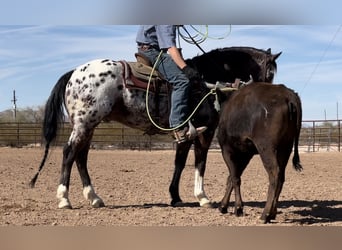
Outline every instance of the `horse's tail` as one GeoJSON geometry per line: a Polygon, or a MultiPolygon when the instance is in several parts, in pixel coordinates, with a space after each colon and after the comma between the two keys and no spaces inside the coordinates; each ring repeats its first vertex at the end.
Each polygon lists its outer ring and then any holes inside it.
{"type": "Polygon", "coordinates": [[[301,102],[299,97],[297,93],[294,93],[294,98],[293,103],[290,104],[294,107],[292,107],[292,111],[296,120],[296,127],[294,142],[294,155],[292,160],[293,166],[297,171],[302,171],[303,168],[300,162],[298,146],[299,146],[299,140],[301,127],[302,117],[302,111],[301,102]]]}
{"type": "Polygon", "coordinates": [[[45,106],[45,110],[43,124],[43,135],[45,142],[45,150],[44,155],[37,172],[30,182],[30,187],[33,188],[37,180],[38,176],[44,165],[47,158],[50,145],[54,140],[56,138],[60,123],[63,119],[64,115],[63,110],[65,89],[68,82],[73,72],[71,71],[66,73],[62,76],[60,78],[54,87],[49,97],[45,106]]]}

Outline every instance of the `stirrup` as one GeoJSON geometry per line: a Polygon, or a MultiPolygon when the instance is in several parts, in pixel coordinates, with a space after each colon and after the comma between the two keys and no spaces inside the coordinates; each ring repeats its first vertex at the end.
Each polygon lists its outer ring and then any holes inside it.
{"type": "Polygon", "coordinates": [[[204,132],[207,128],[206,126],[202,126],[197,128],[194,127],[190,121],[188,122],[189,126],[190,127],[184,127],[183,129],[175,130],[174,132],[174,136],[176,140],[176,142],[180,144],[181,143],[186,141],[195,139],[198,135],[204,132]]]}
{"type": "Polygon", "coordinates": [[[189,129],[186,134],[189,140],[192,140],[200,134],[204,132],[207,128],[206,126],[203,126],[195,128],[189,119],[188,123],[189,125],[189,129]]]}

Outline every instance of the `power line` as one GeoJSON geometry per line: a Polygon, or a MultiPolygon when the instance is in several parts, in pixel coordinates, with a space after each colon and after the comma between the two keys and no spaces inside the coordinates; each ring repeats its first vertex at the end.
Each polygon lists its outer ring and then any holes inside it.
{"type": "Polygon", "coordinates": [[[342,25],[340,25],[335,33],[333,37],[324,51],[320,59],[316,65],[315,66],[309,77],[304,86],[302,89],[301,93],[303,92],[309,82],[310,82],[318,67],[320,65],[324,58],[327,52],[330,48],[333,42],[336,38],[342,27],[342,25]]]}

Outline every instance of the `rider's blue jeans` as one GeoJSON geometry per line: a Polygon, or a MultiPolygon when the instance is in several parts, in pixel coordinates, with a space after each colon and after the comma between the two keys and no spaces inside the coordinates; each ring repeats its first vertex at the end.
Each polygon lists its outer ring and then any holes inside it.
{"type": "MultiPolygon", "coordinates": [[[[173,90],[171,96],[171,110],[169,119],[170,127],[173,128],[178,126],[184,122],[189,114],[188,107],[188,103],[190,83],[188,78],[174,62],[170,55],[163,52],[156,66],[156,70],[158,70],[165,79],[173,85],[173,90]]],[[[139,53],[144,54],[150,61],[154,65],[160,52],[160,51],[153,48],[143,51],[139,49],[139,53]]]]}

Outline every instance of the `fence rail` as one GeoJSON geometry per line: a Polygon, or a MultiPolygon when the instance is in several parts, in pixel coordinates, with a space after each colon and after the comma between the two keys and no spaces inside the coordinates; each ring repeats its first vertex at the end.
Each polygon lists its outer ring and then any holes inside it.
{"type": "MultiPolygon", "coordinates": [[[[92,141],[92,148],[125,149],[149,150],[168,149],[174,149],[175,145],[169,134],[163,135],[145,135],[140,131],[127,127],[115,122],[101,123],[95,131],[92,141]]],[[[299,145],[301,151],[311,152],[324,151],[341,151],[341,120],[308,120],[302,122],[302,127],[299,145]]],[[[43,145],[42,126],[40,123],[15,123],[0,123],[0,146],[24,147],[22,146],[37,147],[43,145]]],[[[63,123],[57,139],[54,145],[59,146],[63,146],[70,136],[71,126],[67,123],[63,123]]],[[[219,148],[216,137],[215,136],[211,148],[215,149],[219,148]]]]}

